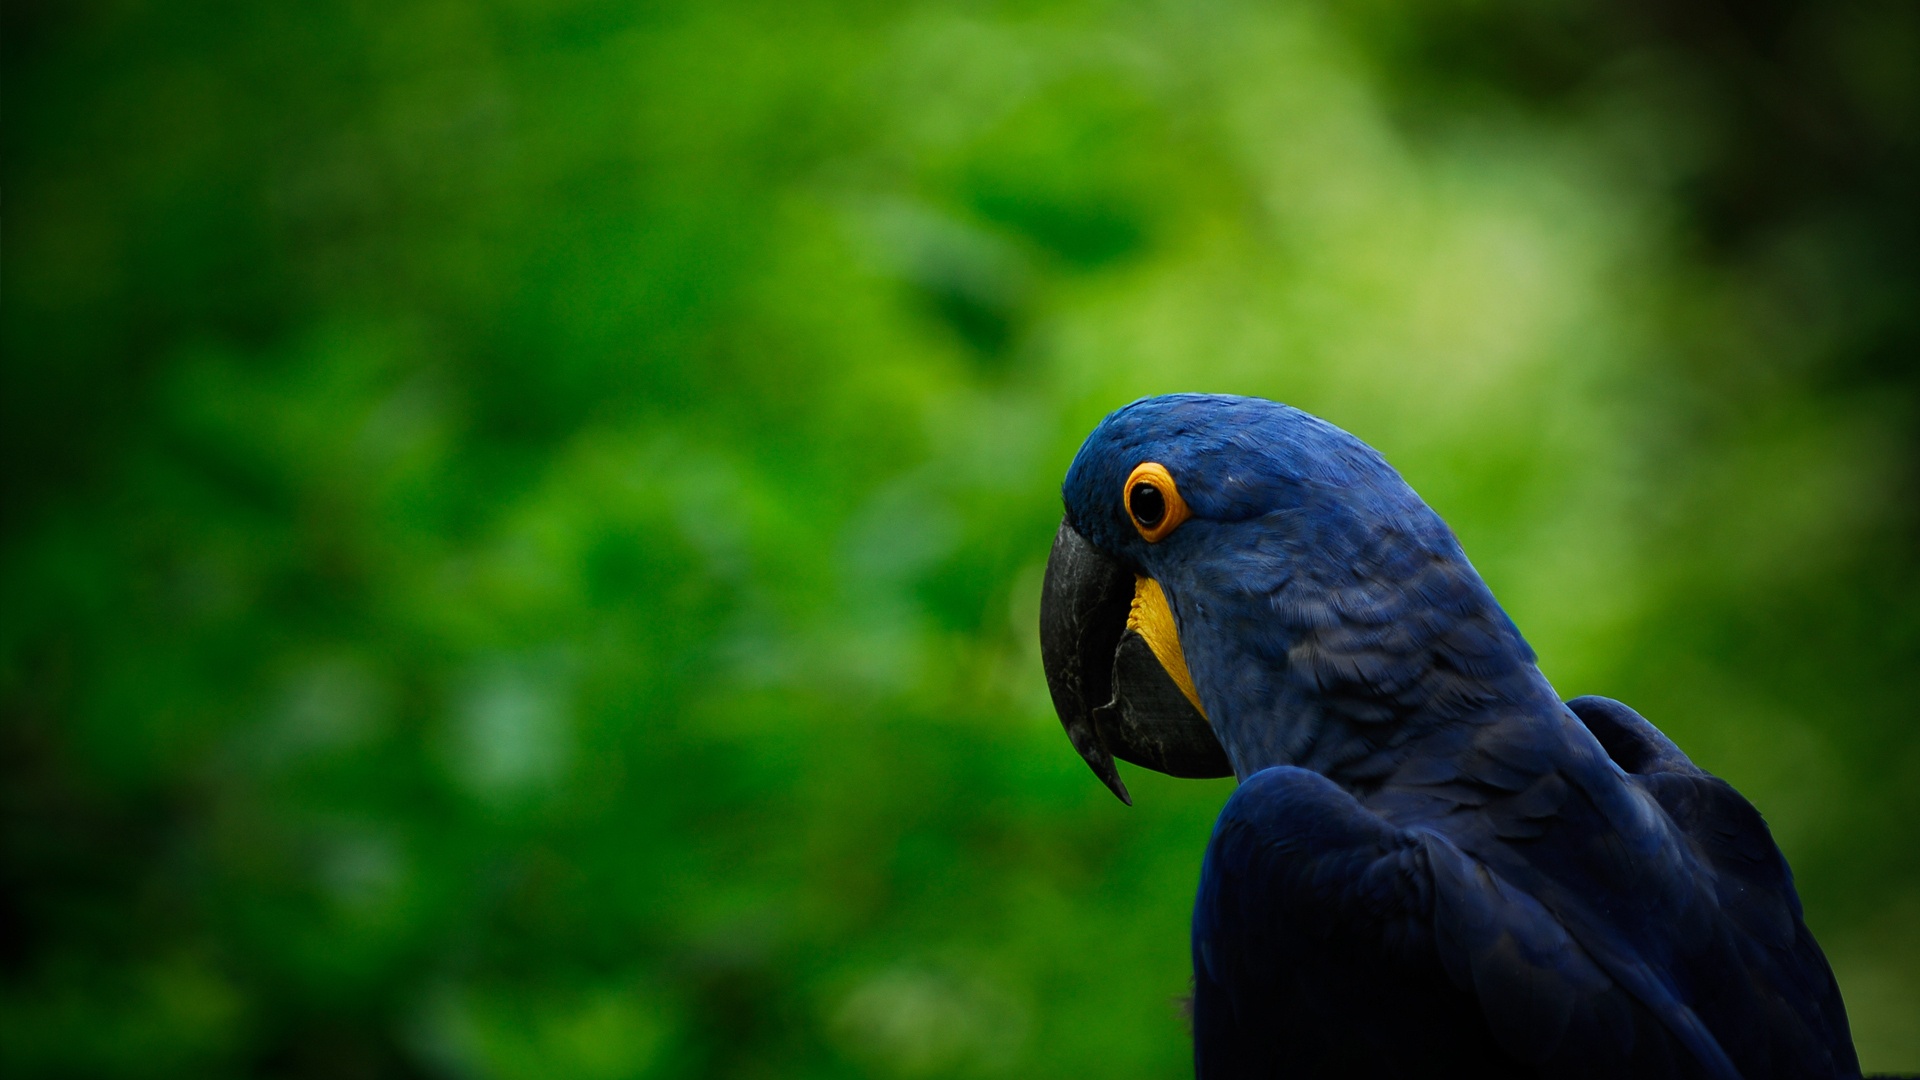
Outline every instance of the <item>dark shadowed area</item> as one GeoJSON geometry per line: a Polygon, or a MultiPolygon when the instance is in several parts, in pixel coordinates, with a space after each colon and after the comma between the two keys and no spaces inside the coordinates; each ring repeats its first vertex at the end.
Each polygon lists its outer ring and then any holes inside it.
{"type": "Polygon", "coordinates": [[[1049,705],[1034,638],[1039,585],[1072,452],[1104,412],[1142,394],[1200,389],[1265,395],[1314,411],[1375,444],[1451,523],[1565,696],[1599,692],[1628,701],[1767,814],[1839,977],[1868,1070],[1920,1070],[1920,66],[1920,8],[1908,2],[920,3],[20,2],[5,8],[0,188],[0,1071],[14,1077],[1167,1077],[1188,1069],[1186,925],[1202,848],[1231,781],[1185,782],[1122,766],[1137,805],[1122,808],[1070,750],[1049,705]]]}

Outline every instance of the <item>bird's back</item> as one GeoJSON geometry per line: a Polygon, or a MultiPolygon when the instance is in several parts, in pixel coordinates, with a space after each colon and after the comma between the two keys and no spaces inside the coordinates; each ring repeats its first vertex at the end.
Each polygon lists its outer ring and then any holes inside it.
{"type": "Polygon", "coordinates": [[[1256,774],[1229,801],[1209,850],[1195,916],[1196,1058],[1202,1078],[1316,1074],[1407,1076],[1453,1067],[1478,1075],[1800,1077],[1858,1077],[1838,987],[1802,919],[1789,872],[1757,812],[1729,786],[1698,769],[1648,723],[1619,703],[1592,698],[1575,701],[1558,724],[1533,718],[1466,728],[1451,753],[1416,755],[1414,769],[1360,797],[1316,772],[1285,767],[1256,774]]]}

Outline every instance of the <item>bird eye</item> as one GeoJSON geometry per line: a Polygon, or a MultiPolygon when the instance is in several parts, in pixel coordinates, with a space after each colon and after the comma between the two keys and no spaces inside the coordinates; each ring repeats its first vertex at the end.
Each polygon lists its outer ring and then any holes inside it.
{"type": "Polygon", "coordinates": [[[1124,490],[1126,508],[1141,536],[1151,544],[1169,534],[1190,516],[1190,511],[1180,495],[1171,475],[1165,467],[1155,462],[1145,462],[1136,467],[1128,478],[1124,490]]]}
{"type": "Polygon", "coordinates": [[[1165,500],[1159,489],[1149,483],[1138,483],[1132,489],[1129,499],[1129,506],[1133,516],[1140,526],[1150,529],[1160,524],[1165,515],[1166,507],[1165,500]]]}

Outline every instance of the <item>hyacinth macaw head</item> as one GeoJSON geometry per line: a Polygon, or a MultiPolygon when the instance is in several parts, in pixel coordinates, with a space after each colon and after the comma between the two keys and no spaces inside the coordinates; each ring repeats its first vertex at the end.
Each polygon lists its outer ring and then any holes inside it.
{"type": "Polygon", "coordinates": [[[1118,796],[1130,802],[1111,758],[1184,777],[1242,776],[1273,764],[1310,764],[1303,755],[1360,753],[1369,739],[1347,736],[1425,720],[1501,689],[1499,681],[1533,673],[1532,655],[1469,564],[1450,530],[1373,448],[1335,426],[1290,406],[1255,398],[1181,394],[1139,400],[1108,415],[1083,444],[1062,485],[1065,510],[1042,589],[1042,653],[1055,706],[1077,751],[1118,796]]]}

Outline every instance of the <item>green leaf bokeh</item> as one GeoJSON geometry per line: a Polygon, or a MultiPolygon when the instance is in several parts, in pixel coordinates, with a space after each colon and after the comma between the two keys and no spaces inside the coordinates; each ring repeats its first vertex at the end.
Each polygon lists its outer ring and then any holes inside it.
{"type": "Polygon", "coordinates": [[[1903,5],[1787,5],[1722,26],[1629,4],[874,4],[329,3],[10,4],[5,38],[4,547],[0,549],[0,1066],[15,1076],[791,1077],[1171,1076],[1187,1070],[1185,920],[1202,847],[1227,786],[1127,772],[1138,805],[1119,807],[1068,749],[1048,706],[1032,627],[1065,464],[1104,412],[1142,394],[1192,389],[1267,395],[1315,411],[1376,444],[1453,525],[1565,694],[1606,693],[1633,703],[1768,814],[1842,982],[1868,1069],[1920,1069],[1920,593],[1914,207],[1920,23],[1903,5]]]}

